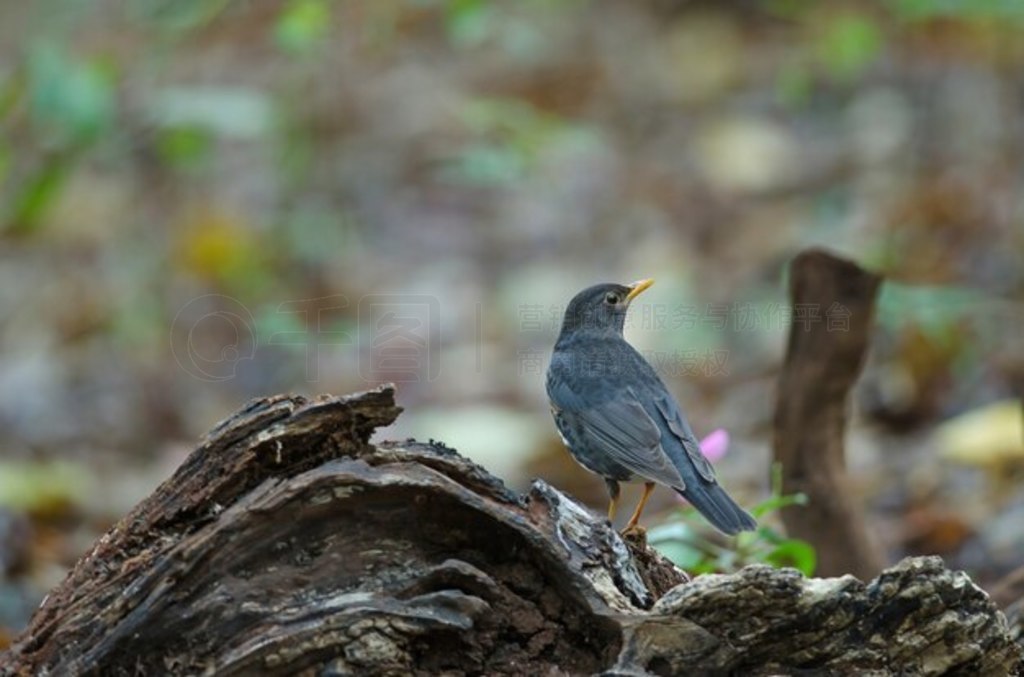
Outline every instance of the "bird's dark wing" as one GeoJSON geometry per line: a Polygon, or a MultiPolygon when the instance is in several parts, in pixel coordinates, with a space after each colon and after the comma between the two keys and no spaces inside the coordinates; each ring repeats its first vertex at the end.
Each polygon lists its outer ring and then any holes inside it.
{"type": "Polygon", "coordinates": [[[722,532],[730,535],[746,530],[754,530],[757,525],[756,521],[733,500],[717,482],[711,464],[702,453],[697,440],[674,400],[668,393],[654,399],[654,405],[672,436],[678,441],[685,455],[680,465],[680,473],[687,483],[686,488],[678,492],[699,510],[704,517],[722,532]]]}
{"type": "Polygon", "coordinates": [[[565,383],[549,383],[549,394],[552,403],[566,423],[580,433],[580,442],[594,452],[603,454],[639,477],[682,490],[685,486],[679,472],[661,446],[661,430],[630,388],[619,389],[612,398],[596,404],[588,403],[585,398],[570,390],[565,383]]]}
{"type": "Polygon", "coordinates": [[[655,405],[672,433],[680,441],[687,456],[702,479],[710,483],[716,482],[716,478],[711,464],[701,451],[699,443],[683,417],[678,406],[671,397],[666,395],[655,399],[655,405]]]}

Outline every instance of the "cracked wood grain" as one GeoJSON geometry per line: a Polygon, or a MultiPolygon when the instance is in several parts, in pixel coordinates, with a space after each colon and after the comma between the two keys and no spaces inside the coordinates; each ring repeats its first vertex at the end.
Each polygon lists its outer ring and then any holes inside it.
{"type": "Polygon", "coordinates": [[[947,570],[937,558],[909,559],[865,585],[853,578],[807,579],[794,571],[751,566],[734,575],[700,576],[692,582],[643,543],[624,543],[605,520],[540,480],[523,496],[446,446],[409,441],[369,444],[373,428],[389,424],[398,414],[391,387],[344,397],[275,397],[255,401],[213,430],[175,474],[98,542],[39,609],[27,630],[0,660],[0,674],[84,675],[609,674],[1011,674],[1021,669],[1022,655],[990,599],[963,574],[947,570]]]}

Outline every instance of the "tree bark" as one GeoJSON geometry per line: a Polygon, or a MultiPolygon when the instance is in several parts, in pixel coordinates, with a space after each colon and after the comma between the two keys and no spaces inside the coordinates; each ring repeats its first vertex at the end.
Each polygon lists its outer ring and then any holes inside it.
{"type": "Polygon", "coordinates": [[[790,269],[790,294],[793,312],[786,355],[779,382],[774,427],[774,458],[782,466],[783,490],[787,494],[801,492],[808,496],[810,509],[794,505],[781,510],[787,534],[814,544],[818,554],[817,572],[828,577],[849,573],[865,579],[877,574],[886,562],[878,542],[868,533],[858,499],[850,487],[846,473],[844,440],[849,393],[860,374],[870,341],[875,298],[882,279],[851,262],[820,250],[808,250],[795,257],[790,269]]]}
{"type": "Polygon", "coordinates": [[[938,558],[907,559],[866,585],[851,577],[808,580],[795,571],[752,565],[733,575],[702,576],[692,581],[643,544],[626,545],[606,521],[540,480],[523,496],[443,444],[411,441],[369,444],[371,432],[398,416],[391,388],[344,397],[277,397],[255,401],[213,430],[177,472],[100,540],[44,602],[26,631],[0,660],[0,674],[105,675],[168,674],[268,675],[425,674],[799,674],[830,672],[933,674],[1011,674],[1024,666],[1023,650],[1008,637],[1005,619],[965,574],[946,570],[938,558]]]}
{"type": "Polygon", "coordinates": [[[1009,623],[1011,637],[1020,642],[1024,642],[1024,566],[1021,566],[1008,574],[1002,579],[991,587],[991,596],[995,604],[1004,611],[1009,623]]]}

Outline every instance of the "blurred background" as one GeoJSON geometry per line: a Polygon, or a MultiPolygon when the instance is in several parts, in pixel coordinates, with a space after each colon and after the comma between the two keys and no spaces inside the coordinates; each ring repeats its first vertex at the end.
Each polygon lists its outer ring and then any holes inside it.
{"type": "MultiPolygon", "coordinates": [[[[110,525],[174,471],[206,430],[253,397],[283,392],[340,394],[396,379],[405,414],[380,436],[442,439],[522,489],[537,475],[604,510],[604,484],[568,460],[551,423],[542,379],[563,309],[575,292],[598,281],[658,280],[632,310],[626,336],[658,365],[700,436],[724,428],[732,442],[716,464],[729,491],[748,506],[768,497],[775,385],[790,319],[785,265],[802,248],[821,244],[886,275],[869,363],[854,395],[848,450],[850,473],[889,557],[933,552],[989,583],[1024,562],[1024,452],[1020,402],[1024,365],[1024,4],[997,1],[601,0],[132,0],[0,3],[0,649],[21,628],[44,594],[110,525]],[[393,329],[408,345],[384,355],[379,340],[393,329]]],[[[651,524],[679,520],[672,492],[658,491],[649,511],[651,524]]]]}

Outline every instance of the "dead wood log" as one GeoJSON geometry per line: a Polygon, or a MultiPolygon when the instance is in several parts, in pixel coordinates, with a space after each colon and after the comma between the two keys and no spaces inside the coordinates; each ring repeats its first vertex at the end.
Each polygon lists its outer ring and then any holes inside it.
{"type": "Polygon", "coordinates": [[[703,576],[684,584],[682,573],[649,549],[637,557],[604,520],[539,480],[526,496],[513,493],[489,473],[440,444],[409,441],[372,445],[368,441],[374,427],[388,424],[398,413],[390,387],[347,397],[259,399],[217,427],[173,476],[103,537],[49,596],[10,651],[0,657],[0,675],[255,674],[777,674],[874,671],[913,674],[1011,674],[1024,666],[1023,650],[1009,639],[1004,618],[965,574],[947,571],[938,558],[907,559],[866,586],[853,578],[807,579],[794,571],[753,565],[734,575],[703,576]]]}
{"type": "Polygon", "coordinates": [[[851,262],[820,250],[808,250],[795,257],[790,269],[790,294],[793,312],[786,355],[779,382],[774,422],[773,448],[775,461],[781,463],[784,493],[806,493],[810,507],[792,506],[782,509],[782,518],[788,534],[814,544],[818,553],[818,573],[829,577],[848,573],[866,579],[877,574],[886,563],[881,548],[865,527],[862,510],[847,480],[844,440],[849,394],[861,370],[870,340],[875,298],[882,279],[851,262]]]}
{"type": "Polygon", "coordinates": [[[1014,570],[990,587],[990,594],[995,604],[1004,611],[1009,623],[1011,636],[1019,642],[1024,642],[1024,565],[1014,570]]]}

